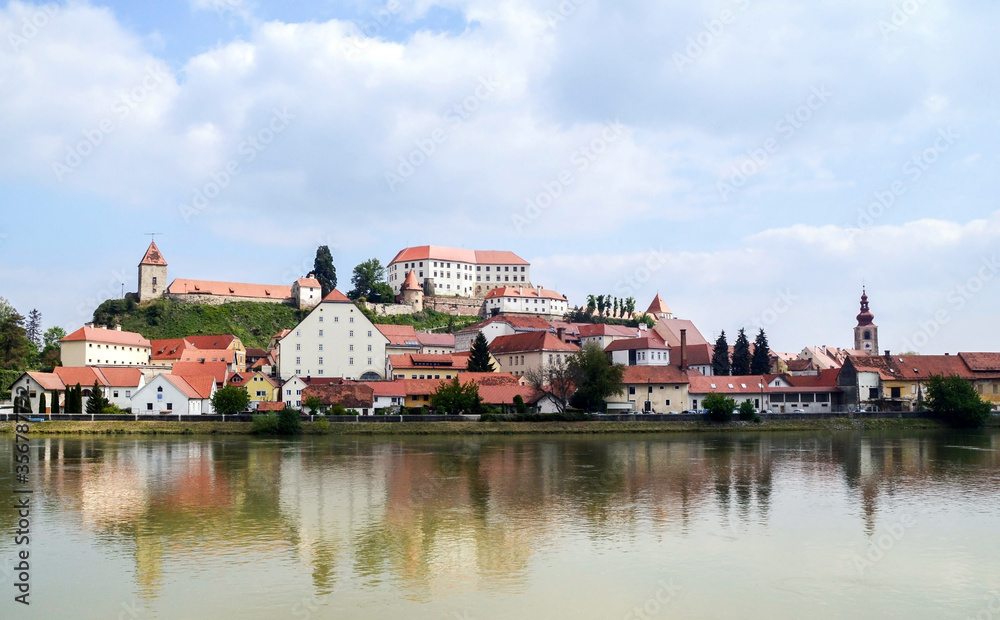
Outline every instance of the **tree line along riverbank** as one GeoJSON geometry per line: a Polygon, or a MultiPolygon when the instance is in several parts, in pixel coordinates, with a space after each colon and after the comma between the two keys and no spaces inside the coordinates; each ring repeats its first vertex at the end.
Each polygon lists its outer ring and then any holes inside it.
{"type": "MultiPolygon", "coordinates": [[[[302,423],[302,435],[383,435],[390,436],[413,435],[498,435],[521,434],[636,434],[694,432],[727,432],[746,433],[801,431],[884,430],[926,429],[943,430],[949,428],[938,420],[927,418],[827,418],[823,419],[768,420],[760,424],[740,422],[717,424],[700,421],[592,421],[570,422],[370,422],[330,423],[325,420],[302,423]]],[[[253,435],[250,422],[106,421],[47,421],[30,423],[30,436],[70,434],[105,435],[253,435]]],[[[14,422],[0,422],[0,433],[12,435],[14,422]]],[[[1000,418],[993,416],[986,428],[1000,428],[1000,418]]]]}

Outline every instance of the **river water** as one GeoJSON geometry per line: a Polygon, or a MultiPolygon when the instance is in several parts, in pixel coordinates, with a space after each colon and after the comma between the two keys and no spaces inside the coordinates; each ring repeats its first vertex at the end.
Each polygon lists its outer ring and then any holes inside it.
{"type": "MultiPolygon", "coordinates": [[[[19,519],[11,498],[0,506],[0,618],[148,619],[157,618],[394,618],[398,619],[557,618],[1000,618],[1000,433],[913,432],[712,435],[348,438],[327,436],[288,440],[229,437],[134,438],[60,437],[31,439],[30,607],[16,603],[15,536],[19,519]]],[[[12,437],[0,435],[0,496],[15,488],[12,437]]]]}

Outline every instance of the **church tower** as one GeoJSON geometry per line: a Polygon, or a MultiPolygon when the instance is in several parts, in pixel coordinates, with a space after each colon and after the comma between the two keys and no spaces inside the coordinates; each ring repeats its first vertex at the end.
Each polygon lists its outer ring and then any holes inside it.
{"type": "Polygon", "coordinates": [[[155,243],[151,242],[143,258],[138,266],[138,297],[140,303],[152,300],[163,296],[167,286],[167,264],[155,243]]]}
{"type": "Polygon", "coordinates": [[[878,326],[873,323],[874,317],[869,309],[869,304],[865,289],[863,287],[863,293],[861,297],[860,312],[857,316],[858,324],[854,329],[854,349],[863,351],[870,355],[878,355],[878,326]]]}

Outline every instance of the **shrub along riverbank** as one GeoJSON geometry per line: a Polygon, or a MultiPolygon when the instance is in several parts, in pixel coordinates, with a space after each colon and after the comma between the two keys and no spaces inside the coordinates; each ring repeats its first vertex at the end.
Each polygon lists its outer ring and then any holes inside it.
{"type": "MultiPolygon", "coordinates": [[[[718,424],[697,421],[559,422],[421,422],[403,423],[369,422],[331,424],[325,420],[302,423],[301,433],[309,435],[484,435],[531,434],[580,434],[710,432],[754,432],[874,430],[947,429],[946,425],[934,419],[922,418],[869,418],[861,419],[831,418],[833,419],[770,420],[760,424],[741,422],[718,424]]],[[[53,421],[30,424],[30,436],[66,434],[161,435],[249,435],[254,433],[251,422],[105,421],[53,421]]],[[[9,434],[13,432],[13,422],[0,422],[0,433],[9,434]]],[[[1000,428],[1000,418],[994,416],[988,424],[988,428],[1000,428]]]]}

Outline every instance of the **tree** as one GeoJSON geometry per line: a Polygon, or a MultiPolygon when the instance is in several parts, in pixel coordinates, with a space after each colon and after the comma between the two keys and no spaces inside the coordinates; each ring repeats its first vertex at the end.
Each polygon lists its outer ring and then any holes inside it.
{"type": "Polygon", "coordinates": [[[334,265],[332,255],[327,245],[323,245],[318,247],[314,261],[314,275],[321,285],[322,290],[322,294],[324,298],[337,286],[337,280],[336,269],[334,265]]]}
{"type": "Polygon", "coordinates": [[[592,315],[597,309],[597,303],[596,298],[593,294],[587,295],[587,304],[586,308],[588,313],[592,315]]]}
{"type": "Polygon", "coordinates": [[[34,346],[36,352],[41,349],[42,342],[41,323],[42,314],[37,309],[33,309],[29,312],[26,330],[26,335],[28,339],[34,346]]]}
{"type": "Polygon", "coordinates": [[[431,395],[431,405],[437,410],[449,414],[468,413],[477,414],[482,411],[482,400],[478,392],[478,385],[472,380],[462,385],[457,377],[448,382],[442,382],[431,395]]]}
{"type": "Polygon", "coordinates": [[[351,281],[354,287],[346,296],[354,300],[364,297],[368,301],[374,303],[394,303],[395,295],[385,280],[385,269],[377,258],[372,258],[357,265],[354,269],[351,281]]]}
{"type": "Polygon", "coordinates": [[[76,385],[67,387],[66,395],[65,410],[66,413],[83,413],[82,398],[82,387],[79,382],[76,385]]]}
{"type": "Polygon", "coordinates": [[[103,392],[97,380],[95,382],[91,389],[91,393],[88,398],[86,404],[86,413],[90,413],[93,414],[102,412],[109,402],[104,396],[103,392]]]}
{"type": "Polygon", "coordinates": [[[730,365],[728,345],[724,329],[715,344],[712,360],[713,374],[717,376],[730,375],[730,365]]]}
{"type": "Polygon", "coordinates": [[[737,376],[744,376],[750,374],[751,358],[749,347],[749,342],[744,329],[742,328],[738,331],[738,336],[735,343],[731,363],[731,374],[737,376]]]}
{"type": "Polygon", "coordinates": [[[528,411],[527,407],[523,398],[520,394],[516,394],[512,401],[516,414],[526,414],[528,411]]]}
{"type": "Polygon", "coordinates": [[[470,372],[495,372],[495,367],[492,361],[487,341],[483,333],[479,331],[470,349],[470,355],[467,364],[466,370],[470,372]]]}
{"type": "Polygon", "coordinates": [[[37,352],[27,335],[24,325],[25,319],[9,303],[6,299],[0,297],[0,369],[7,369],[11,370],[27,368],[32,358],[37,352]]]}
{"type": "Polygon", "coordinates": [[[929,409],[951,426],[959,428],[980,428],[989,420],[991,413],[991,407],[989,403],[982,400],[973,387],[971,382],[956,375],[946,377],[938,375],[932,375],[927,382],[927,392],[926,403],[929,409]]]}
{"type": "Polygon", "coordinates": [[[753,402],[748,399],[739,404],[739,419],[742,421],[753,421],[757,414],[753,402]]]}
{"type": "Polygon", "coordinates": [[[711,392],[702,401],[704,409],[706,410],[709,420],[716,422],[729,422],[732,418],[732,412],[736,405],[734,399],[727,397],[715,392],[711,392]]]}
{"type": "Polygon", "coordinates": [[[39,413],[42,414],[46,413],[47,405],[46,398],[46,394],[43,390],[39,396],[39,413]]]}
{"type": "Polygon", "coordinates": [[[597,295],[596,298],[596,305],[598,313],[598,316],[604,316],[604,313],[607,306],[604,295],[597,295]]]}
{"type": "Polygon", "coordinates": [[[216,413],[227,415],[237,414],[246,410],[250,402],[250,397],[246,389],[243,387],[232,385],[228,385],[216,391],[212,396],[211,401],[212,406],[216,413]]]}
{"type": "Polygon", "coordinates": [[[64,329],[58,326],[54,326],[45,331],[43,337],[43,347],[53,346],[60,347],[60,341],[67,335],[64,329]]]}
{"type": "Polygon", "coordinates": [[[61,365],[61,347],[60,340],[66,336],[65,330],[57,326],[50,328],[44,332],[43,339],[43,347],[41,352],[38,356],[39,360],[38,364],[40,368],[46,371],[50,371],[54,368],[61,365]]]}
{"type": "Polygon", "coordinates": [[[577,395],[588,411],[601,410],[605,408],[607,398],[622,391],[624,387],[622,382],[624,374],[624,366],[620,364],[613,364],[607,355],[597,343],[588,343],[582,350],[569,358],[568,365],[570,374],[577,386],[577,395]]]}
{"type": "Polygon", "coordinates": [[[51,413],[56,414],[60,413],[59,398],[57,390],[53,390],[51,396],[51,413]]]}
{"type": "Polygon", "coordinates": [[[315,415],[322,405],[322,401],[319,397],[314,395],[310,395],[303,400],[303,406],[309,410],[311,415],[315,415]]]}
{"type": "Polygon", "coordinates": [[[750,369],[750,373],[756,375],[762,375],[767,374],[770,370],[770,353],[768,341],[764,331],[761,327],[755,339],[754,350],[751,360],[750,369]]]}
{"type": "Polygon", "coordinates": [[[576,380],[565,357],[557,357],[554,361],[537,368],[532,368],[524,373],[523,377],[534,390],[551,398],[560,413],[564,412],[569,405],[571,399],[576,391],[576,380]]]}

